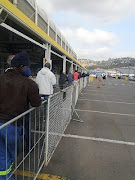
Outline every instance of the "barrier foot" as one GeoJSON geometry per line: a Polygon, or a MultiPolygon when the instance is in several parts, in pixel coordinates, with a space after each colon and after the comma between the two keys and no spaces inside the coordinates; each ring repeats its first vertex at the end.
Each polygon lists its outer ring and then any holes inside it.
{"type": "Polygon", "coordinates": [[[84,121],[76,119],[73,119],[71,120],[83,123],[84,121]]]}
{"type": "Polygon", "coordinates": [[[75,114],[77,115],[78,119],[72,119],[72,120],[83,123],[84,121],[81,120],[77,112],[74,110],[75,114]]]}
{"type": "Polygon", "coordinates": [[[84,96],[81,91],[80,95],[83,96],[84,96]]]}

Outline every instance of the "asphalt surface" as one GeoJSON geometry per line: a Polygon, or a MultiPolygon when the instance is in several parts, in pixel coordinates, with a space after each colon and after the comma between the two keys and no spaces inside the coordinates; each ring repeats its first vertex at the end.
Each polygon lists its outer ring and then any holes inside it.
{"type": "MultiPolygon", "coordinates": [[[[97,88],[98,82],[95,78],[93,83],[89,83],[86,88],[82,91],[80,95],[75,109],[83,123],[76,121],[72,120],[66,130],[48,166],[42,169],[41,173],[45,173],[67,177],[67,179],[74,180],[135,180],[135,82],[126,81],[122,80],[110,79],[105,80],[100,83],[100,88],[97,88]]],[[[73,118],[77,119],[76,113],[74,113],[73,118]]]]}

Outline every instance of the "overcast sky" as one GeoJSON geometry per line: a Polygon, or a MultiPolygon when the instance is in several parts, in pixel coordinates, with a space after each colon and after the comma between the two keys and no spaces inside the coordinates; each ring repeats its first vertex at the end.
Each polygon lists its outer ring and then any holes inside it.
{"type": "Polygon", "coordinates": [[[78,55],[78,58],[86,58],[94,60],[106,60],[109,58],[121,57],[125,57],[129,56],[131,57],[135,57],[135,0],[37,0],[39,6],[46,11],[49,17],[55,24],[65,37],[69,43],[78,55]]]}

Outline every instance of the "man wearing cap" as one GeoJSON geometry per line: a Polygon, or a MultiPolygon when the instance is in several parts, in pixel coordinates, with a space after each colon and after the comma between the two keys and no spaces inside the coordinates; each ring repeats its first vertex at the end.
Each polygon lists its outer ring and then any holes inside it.
{"type": "MultiPolygon", "coordinates": [[[[29,64],[29,60],[28,56],[26,52],[22,52],[17,54],[13,57],[13,58],[11,62],[12,69],[10,69],[5,73],[1,75],[0,76],[0,126],[14,118],[20,114],[27,110],[28,104],[29,103],[34,107],[38,107],[41,103],[41,99],[38,92],[38,88],[35,82],[28,78],[27,78],[30,74],[29,64]]],[[[15,156],[15,146],[17,141],[17,145],[19,145],[22,139],[22,122],[20,119],[17,123],[17,128],[15,124],[15,123],[10,124],[8,125],[4,128],[0,129],[0,180],[4,180],[7,179],[5,178],[10,176],[13,162],[14,162],[15,156]],[[4,143],[7,142],[7,144],[4,143]]],[[[8,180],[13,180],[12,176],[8,180]]]]}

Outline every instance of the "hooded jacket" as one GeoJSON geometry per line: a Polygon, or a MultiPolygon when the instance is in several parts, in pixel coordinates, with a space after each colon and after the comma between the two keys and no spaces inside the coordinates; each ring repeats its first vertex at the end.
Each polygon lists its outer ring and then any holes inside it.
{"type": "Polygon", "coordinates": [[[55,75],[51,72],[49,68],[45,67],[41,69],[38,73],[36,78],[36,82],[39,88],[39,94],[44,95],[48,95],[53,94],[53,85],[57,84],[56,83],[56,79],[55,75]]]}

